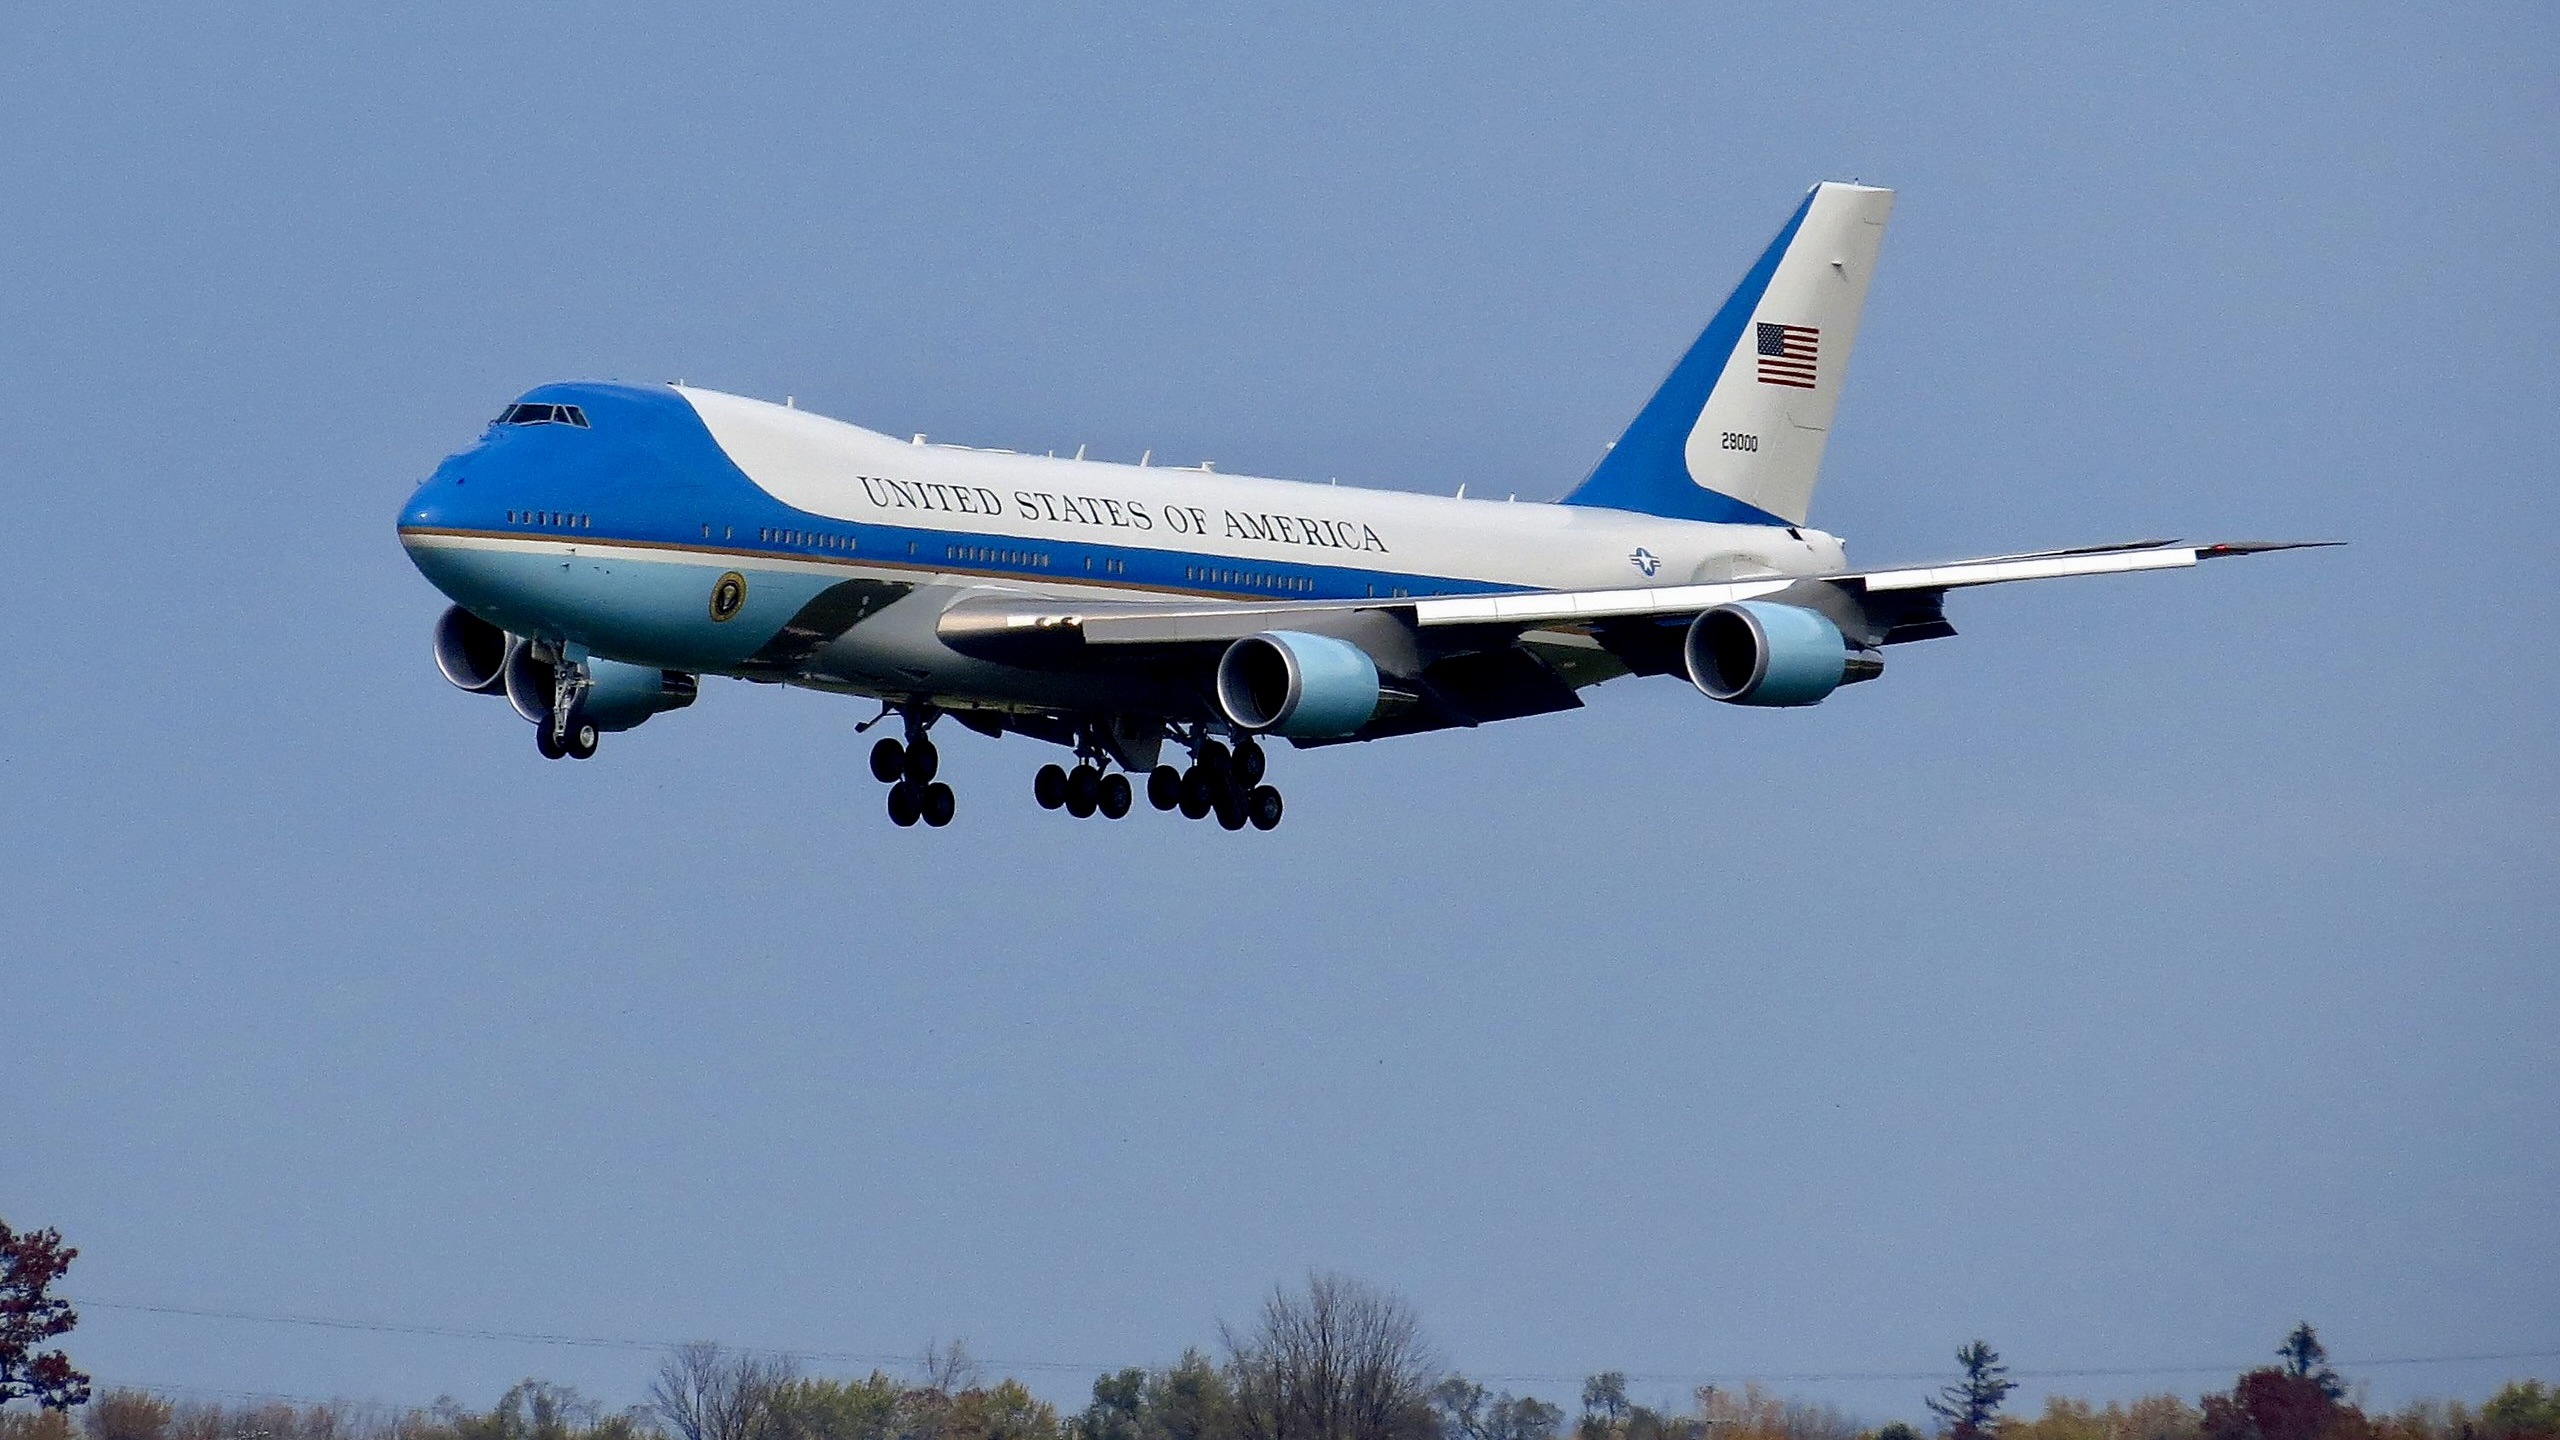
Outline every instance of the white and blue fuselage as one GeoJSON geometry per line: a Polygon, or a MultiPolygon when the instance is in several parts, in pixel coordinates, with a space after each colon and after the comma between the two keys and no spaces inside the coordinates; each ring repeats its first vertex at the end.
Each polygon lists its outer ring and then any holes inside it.
{"type": "Polygon", "coordinates": [[[624,663],[811,685],[895,698],[926,697],[948,709],[1078,706],[1092,687],[1078,674],[996,665],[923,638],[931,627],[856,623],[812,646],[786,630],[832,592],[869,622],[893,603],[934,615],[969,592],[994,589],[1070,602],[1194,600],[1265,603],[1587,590],[1840,571],[1846,562],[1837,539],[1804,527],[1707,523],[1593,507],[1483,501],[905,441],[789,407],[695,389],[572,382],[535,389],[418,488],[401,515],[400,536],[420,571],[458,604],[515,635],[560,641],[624,663]],[[736,576],[743,592],[713,597],[723,576],[736,576]]]}

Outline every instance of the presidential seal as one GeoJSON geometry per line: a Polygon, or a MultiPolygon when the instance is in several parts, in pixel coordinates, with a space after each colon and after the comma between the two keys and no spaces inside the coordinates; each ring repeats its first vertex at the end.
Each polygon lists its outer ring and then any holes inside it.
{"type": "Polygon", "coordinates": [[[709,615],[714,622],[726,622],[735,617],[743,606],[747,590],[747,582],[740,572],[730,571],[721,575],[712,588],[709,599],[709,615]]]}

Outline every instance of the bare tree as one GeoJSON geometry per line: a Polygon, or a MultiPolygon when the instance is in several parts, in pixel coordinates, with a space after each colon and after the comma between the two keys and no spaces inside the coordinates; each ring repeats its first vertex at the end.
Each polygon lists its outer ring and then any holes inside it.
{"type": "Polygon", "coordinates": [[[1220,1326],[1234,1393],[1235,1419],[1243,1440],[1430,1440],[1439,1428],[1429,1398],[1438,1367],[1421,1334],[1418,1317],[1406,1301],[1352,1278],[1312,1273],[1302,1294],[1276,1288],[1265,1300],[1259,1322],[1249,1333],[1220,1326]]]}
{"type": "Polygon", "coordinates": [[[87,1429],[91,1440],[167,1440],[176,1409],[170,1401],[140,1389],[120,1388],[102,1392],[92,1401],[87,1414],[87,1429]]]}
{"type": "Polygon", "coordinates": [[[650,1390],[650,1408],[680,1440],[768,1440],[776,1393],[795,1378],[796,1371],[788,1359],[728,1351],[714,1342],[695,1342],[679,1346],[664,1360],[650,1390]]]}
{"type": "Polygon", "coordinates": [[[952,1396],[982,1383],[982,1371],[962,1340],[955,1339],[948,1342],[929,1342],[923,1352],[919,1367],[924,1388],[952,1396]]]}

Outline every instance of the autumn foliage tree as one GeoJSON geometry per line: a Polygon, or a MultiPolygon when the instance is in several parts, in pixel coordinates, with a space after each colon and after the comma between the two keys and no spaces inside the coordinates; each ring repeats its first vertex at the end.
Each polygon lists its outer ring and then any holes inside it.
{"type": "Polygon", "coordinates": [[[90,1397],[89,1377],[73,1368],[63,1350],[39,1351],[36,1347],[73,1329],[78,1319],[69,1302],[49,1293],[51,1285],[65,1273],[78,1251],[64,1245],[58,1230],[16,1231],[0,1220],[0,1406],[17,1399],[31,1399],[40,1407],[59,1411],[85,1403],[90,1397]]]}
{"type": "Polygon", "coordinates": [[[2278,1352],[2284,1363],[2243,1373],[2229,1394],[2206,1396],[2203,1405],[2202,1429],[2204,1440],[2373,1440],[2375,1428],[2360,1409],[2344,1402],[2345,1384],[2327,1364],[2325,1351],[2307,1322],[2291,1332],[2278,1352]]]}

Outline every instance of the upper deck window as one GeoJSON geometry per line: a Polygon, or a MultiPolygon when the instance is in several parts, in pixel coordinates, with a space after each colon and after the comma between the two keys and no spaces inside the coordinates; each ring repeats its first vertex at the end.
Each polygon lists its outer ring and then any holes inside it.
{"type": "Polygon", "coordinates": [[[505,425],[566,424],[587,429],[589,423],[580,406],[569,404],[537,403],[514,403],[502,412],[495,423],[505,425]]]}

